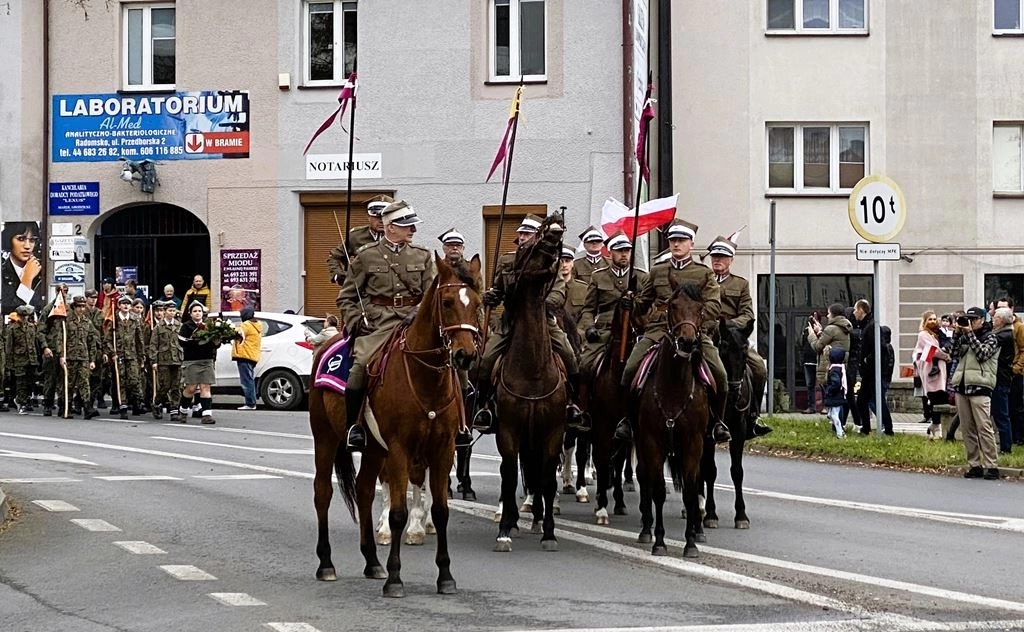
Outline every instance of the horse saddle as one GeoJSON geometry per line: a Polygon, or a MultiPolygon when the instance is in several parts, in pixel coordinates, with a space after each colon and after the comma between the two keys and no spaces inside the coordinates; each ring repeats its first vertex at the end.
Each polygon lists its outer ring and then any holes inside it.
{"type": "Polygon", "coordinates": [[[368,394],[374,391],[381,383],[391,356],[401,346],[404,339],[404,335],[409,325],[403,322],[395,328],[385,342],[371,357],[366,365],[366,373],[368,378],[367,389],[368,394]]]}
{"type": "Polygon", "coordinates": [[[352,363],[352,337],[343,334],[331,339],[326,350],[320,356],[319,362],[314,372],[314,379],[313,386],[328,389],[344,395],[347,388],[347,383],[352,363]]]}
{"type": "MultiPolygon", "coordinates": [[[[642,391],[649,375],[656,362],[658,352],[661,346],[665,342],[658,342],[653,345],[645,354],[641,361],[631,386],[631,393],[638,394],[642,391]]],[[[712,372],[705,359],[701,356],[697,371],[697,377],[700,382],[713,391],[717,391],[715,379],[712,372]]]]}

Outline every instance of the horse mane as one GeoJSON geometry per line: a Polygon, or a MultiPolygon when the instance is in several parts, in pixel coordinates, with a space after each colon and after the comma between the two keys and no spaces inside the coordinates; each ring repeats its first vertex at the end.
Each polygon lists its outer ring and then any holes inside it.
{"type": "Polygon", "coordinates": [[[674,299],[678,297],[682,294],[695,301],[703,302],[703,297],[701,293],[701,287],[697,284],[691,281],[684,281],[677,286],[671,295],[671,299],[674,299]]]}
{"type": "Polygon", "coordinates": [[[449,263],[449,266],[455,274],[459,281],[466,284],[475,291],[479,293],[482,288],[480,288],[476,278],[474,276],[470,271],[468,266],[465,261],[461,261],[453,265],[449,263]]]}

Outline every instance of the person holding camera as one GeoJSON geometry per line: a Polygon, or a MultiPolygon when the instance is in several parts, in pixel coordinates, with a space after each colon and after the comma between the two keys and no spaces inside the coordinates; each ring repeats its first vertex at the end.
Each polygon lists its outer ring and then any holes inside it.
{"type": "Polygon", "coordinates": [[[951,354],[958,362],[953,378],[953,387],[957,394],[956,403],[964,439],[965,452],[969,468],[963,477],[993,480],[1000,478],[997,466],[997,446],[994,426],[991,414],[991,398],[993,390],[996,386],[999,355],[999,342],[991,326],[985,321],[986,311],[979,307],[971,307],[964,315],[957,317],[951,354]]]}
{"type": "MultiPolygon", "coordinates": [[[[807,341],[819,358],[818,365],[818,383],[824,386],[830,361],[826,350],[830,347],[842,349],[845,355],[844,361],[848,361],[852,324],[845,314],[845,307],[839,303],[834,303],[828,307],[828,319],[824,327],[813,316],[809,318],[806,330],[807,341]]],[[[851,390],[850,377],[847,373],[847,391],[851,390]]]]}

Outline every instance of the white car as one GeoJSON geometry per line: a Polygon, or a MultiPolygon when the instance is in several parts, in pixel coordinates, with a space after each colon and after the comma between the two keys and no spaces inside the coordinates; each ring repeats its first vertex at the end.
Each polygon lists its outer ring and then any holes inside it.
{"type": "MultiPolygon", "coordinates": [[[[255,312],[255,317],[262,325],[261,357],[255,369],[257,394],[266,408],[274,410],[294,410],[302,406],[309,388],[313,354],[312,347],[305,339],[306,332],[319,333],[324,321],[306,315],[263,312],[255,312]]],[[[237,364],[231,358],[231,344],[224,344],[219,348],[215,366],[216,384],[213,388],[214,393],[242,395],[237,364]]],[[[241,322],[239,312],[210,313],[210,317],[221,317],[237,325],[241,322]]]]}

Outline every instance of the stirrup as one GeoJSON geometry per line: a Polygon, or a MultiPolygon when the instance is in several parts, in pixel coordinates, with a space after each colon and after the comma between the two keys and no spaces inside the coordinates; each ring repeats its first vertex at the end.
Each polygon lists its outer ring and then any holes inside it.
{"type": "Polygon", "coordinates": [[[474,416],[472,424],[472,428],[483,434],[489,434],[494,432],[494,414],[489,408],[483,407],[474,416]]]}
{"type": "MultiPolygon", "coordinates": [[[[592,427],[592,422],[591,415],[587,412],[584,411],[574,415],[569,410],[570,418],[568,424],[568,428],[580,433],[586,433],[591,431],[592,427]]],[[[578,407],[572,405],[566,409],[574,407],[579,411],[578,407]]]]}
{"type": "Polygon", "coordinates": [[[361,452],[366,446],[366,438],[365,433],[360,425],[352,425],[348,431],[346,441],[346,449],[351,452],[361,452]]]}
{"type": "Polygon", "coordinates": [[[633,438],[633,430],[628,418],[624,416],[618,423],[615,429],[614,438],[616,441],[627,442],[632,442],[633,438]]]}
{"type": "Polygon", "coordinates": [[[728,428],[722,420],[716,419],[710,433],[710,438],[717,444],[730,442],[732,439],[731,434],[728,428]]]}
{"type": "Polygon", "coordinates": [[[458,431],[455,437],[455,447],[458,448],[470,447],[473,443],[472,430],[467,430],[466,432],[458,431]]]}

